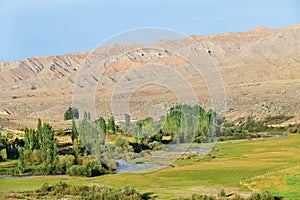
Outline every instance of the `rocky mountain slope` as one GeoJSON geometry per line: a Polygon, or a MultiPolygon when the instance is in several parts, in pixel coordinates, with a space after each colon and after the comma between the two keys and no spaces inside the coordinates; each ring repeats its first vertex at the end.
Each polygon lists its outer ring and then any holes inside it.
{"type": "MultiPolygon", "coordinates": [[[[168,88],[158,84],[159,71],[152,70],[147,74],[140,68],[146,65],[151,64],[170,67],[184,76],[194,90],[199,102],[205,107],[210,107],[210,92],[207,85],[207,80],[183,57],[173,52],[171,50],[188,48],[191,54],[201,49],[219,71],[223,81],[226,97],[226,117],[231,120],[252,115],[259,119],[269,115],[295,115],[291,123],[299,120],[300,100],[300,23],[292,26],[278,29],[271,29],[261,26],[252,31],[237,33],[230,33],[207,36],[192,36],[175,41],[161,40],[152,45],[160,48],[153,48],[142,46],[138,44],[114,45],[100,48],[93,52],[105,53],[108,57],[114,54],[114,51],[125,50],[126,53],[104,63],[104,73],[101,77],[94,75],[98,83],[95,95],[95,107],[98,115],[108,116],[112,111],[112,99],[125,97],[129,90],[119,91],[118,96],[114,97],[114,93],[124,79],[129,83],[134,83],[139,80],[154,80],[153,84],[141,85],[130,95],[130,114],[136,119],[158,111],[160,106],[167,108],[178,101],[176,94],[168,88]]],[[[37,117],[44,117],[49,121],[58,122],[63,120],[63,112],[71,105],[75,83],[82,66],[92,57],[90,52],[56,56],[28,58],[20,61],[0,63],[0,127],[21,127],[34,125],[37,117]]],[[[188,89],[178,80],[173,82],[178,90],[184,93],[188,89]]]]}

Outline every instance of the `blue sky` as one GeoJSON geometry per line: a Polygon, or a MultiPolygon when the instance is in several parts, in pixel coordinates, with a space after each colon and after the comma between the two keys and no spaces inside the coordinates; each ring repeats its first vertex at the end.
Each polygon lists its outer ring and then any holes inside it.
{"type": "Polygon", "coordinates": [[[247,0],[243,1],[223,0],[179,0],[154,0],[148,1],[138,0],[119,1],[113,0],[107,1],[85,0],[54,0],[50,1],[32,0],[0,0],[0,62],[18,60],[35,56],[46,56],[77,52],[88,51],[93,49],[100,43],[111,36],[130,29],[146,27],[158,27],[172,29],[187,35],[195,34],[200,35],[206,35],[219,33],[244,31],[253,29],[257,26],[262,24],[270,28],[275,28],[292,25],[300,22],[300,4],[298,0],[247,0]]]}

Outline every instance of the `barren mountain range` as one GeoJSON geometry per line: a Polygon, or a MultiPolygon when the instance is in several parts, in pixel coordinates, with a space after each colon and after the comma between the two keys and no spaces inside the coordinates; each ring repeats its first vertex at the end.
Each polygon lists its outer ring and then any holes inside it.
{"type": "MultiPolygon", "coordinates": [[[[193,35],[179,40],[164,40],[158,41],[153,45],[160,48],[152,48],[137,44],[119,45],[118,44],[99,48],[96,52],[105,52],[108,57],[116,51],[123,50],[127,52],[104,64],[102,77],[94,76],[98,83],[95,95],[95,106],[98,116],[102,115],[106,117],[112,112],[112,99],[126,97],[126,88],[122,91],[120,86],[124,78],[127,83],[134,83],[138,80],[153,80],[153,84],[141,85],[131,94],[129,110],[133,119],[145,117],[150,113],[159,111],[160,106],[167,109],[174,104],[178,103],[178,95],[168,88],[158,84],[157,80],[160,73],[154,70],[145,75],[145,70],[139,70],[142,66],[150,64],[169,67],[184,76],[197,97],[199,103],[206,108],[210,108],[210,93],[205,78],[195,71],[191,64],[181,56],[173,52],[174,49],[187,49],[191,52],[195,52],[200,49],[207,54],[206,57],[220,73],[224,86],[226,106],[226,119],[233,120],[249,116],[261,119],[269,115],[291,115],[295,117],[288,122],[293,123],[300,121],[300,24],[277,29],[269,29],[263,26],[259,26],[254,30],[244,32],[202,36],[193,35]],[[116,89],[120,90],[118,94],[114,95],[116,89]]],[[[0,63],[0,128],[21,128],[25,126],[34,127],[38,118],[44,118],[57,127],[64,127],[63,114],[72,104],[72,100],[76,78],[82,66],[93,53],[84,52],[56,56],[42,57],[34,57],[19,61],[0,63]]],[[[178,91],[188,91],[180,79],[174,82],[178,91]]]]}

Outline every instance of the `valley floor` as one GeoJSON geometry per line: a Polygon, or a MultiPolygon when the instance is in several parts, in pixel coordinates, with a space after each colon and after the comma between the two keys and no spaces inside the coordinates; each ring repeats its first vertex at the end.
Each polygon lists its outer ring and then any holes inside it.
{"type": "Polygon", "coordinates": [[[217,194],[223,187],[227,193],[247,194],[252,191],[268,191],[277,196],[284,197],[287,199],[300,199],[300,193],[299,189],[300,185],[300,134],[294,134],[286,137],[226,142],[217,143],[214,149],[209,155],[204,158],[191,160],[179,160],[173,163],[174,167],[144,172],[132,173],[113,174],[92,178],[63,176],[43,177],[19,178],[0,178],[0,197],[4,197],[10,194],[40,188],[44,183],[53,184],[62,181],[72,185],[91,185],[95,184],[121,188],[127,186],[134,186],[142,193],[150,192],[159,199],[175,199],[179,197],[191,197],[191,194],[196,193],[217,194]]]}

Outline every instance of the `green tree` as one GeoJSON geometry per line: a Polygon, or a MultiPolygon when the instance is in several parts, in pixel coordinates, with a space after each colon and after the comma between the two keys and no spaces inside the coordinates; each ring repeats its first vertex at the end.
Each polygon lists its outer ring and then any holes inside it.
{"type": "Polygon", "coordinates": [[[75,139],[73,143],[73,147],[75,158],[77,159],[79,155],[79,143],[78,139],[75,139]]]}
{"type": "Polygon", "coordinates": [[[89,113],[85,113],[84,115],[84,119],[79,121],[78,130],[79,135],[81,140],[90,153],[94,155],[98,155],[100,152],[100,147],[105,144],[105,135],[98,125],[91,122],[89,113]]]}
{"type": "Polygon", "coordinates": [[[72,142],[74,146],[74,141],[77,140],[78,140],[78,132],[76,126],[75,121],[73,118],[72,123],[72,124],[71,136],[72,142]]]}
{"type": "Polygon", "coordinates": [[[35,130],[26,128],[24,129],[24,133],[25,149],[28,150],[33,151],[34,149],[38,149],[39,145],[37,144],[39,143],[37,135],[35,130]]]}
{"type": "Polygon", "coordinates": [[[42,129],[44,137],[41,146],[42,162],[44,170],[47,174],[54,174],[58,172],[58,164],[59,166],[58,157],[58,150],[54,136],[54,131],[50,125],[45,123],[44,122],[42,129]]]}
{"type": "Polygon", "coordinates": [[[141,143],[143,138],[142,131],[142,123],[141,121],[137,121],[135,124],[135,125],[133,129],[133,133],[135,142],[137,143],[141,143]]]}
{"type": "Polygon", "coordinates": [[[157,133],[157,130],[155,129],[154,122],[152,117],[148,117],[143,120],[142,121],[142,136],[143,140],[145,138],[149,138],[156,133],[157,133]]]}
{"type": "Polygon", "coordinates": [[[114,117],[115,116],[111,115],[108,120],[107,130],[111,132],[111,133],[115,133],[116,131],[116,127],[114,117]]]}
{"type": "Polygon", "coordinates": [[[78,119],[79,117],[79,112],[77,108],[73,108],[69,107],[68,109],[64,114],[64,120],[66,120],[75,119],[73,118],[78,119]]]}
{"type": "Polygon", "coordinates": [[[1,159],[0,160],[6,160],[7,158],[7,149],[9,145],[9,144],[8,140],[6,136],[2,135],[1,131],[0,134],[0,146],[1,156],[0,154],[1,159]]]}
{"type": "Polygon", "coordinates": [[[26,162],[24,153],[24,149],[22,146],[20,149],[19,147],[19,152],[18,165],[19,171],[22,172],[24,171],[26,166],[26,162]]]}
{"type": "MultiPolygon", "coordinates": [[[[3,159],[16,159],[18,156],[18,147],[23,146],[24,146],[24,141],[17,138],[13,140],[13,139],[10,140],[9,141],[7,136],[2,135],[1,131],[0,134],[0,149],[2,156],[1,156],[3,161],[3,159]]],[[[1,162],[1,158],[0,159],[1,162]]]]}
{"type": "Polygon", "coordinates": [[[125,131],[129,131],[128,130],[130,126],[130,122],[131,118],[129,114],[125,114],[125,131]]]}
{"type": "Polygon", "coordinates": [[[38,120],[38,123],[36,131],[36,136],[38,140],[37,145],[37,149],[39,149],[43,139],[42,130],[42,123],[40,117],[38,120]]]}
{"type": "Polygon", "coordinates": [[[100,117],[98,121],[98,124],[100,128],[100,130],[102,130],[105,135],[106,133],[106,128],[107,130],[105,119],[102,117],[100,117]]]}
{"type": "Polygon", "coordinates": [[[128,150],[129,146],[129,142],[128,142],[127,138],[124,137],[120,135],[115,139],[115,145],[118,147],[120,147],[124,150],[128,150]]]}
{"type": "Polygon", "coordinates": [[[172,107],[165,118],[162,118],[161,122],[162,126],[162,131],[164,135],[171,135],[173,139],[180,143],[183,142],[190,142],[194,140],[199,142],[204,140],[208,142],[214,140],[216,134],[216,130],[217,120],[216,113],[211,110],[207,112],[199,105],[189,106],[191,105],[177,105],[172,107]],[[162,125],[162,120],[164,122],[162,125]]]}
{"type": "Polygon", "coordinates": [[[4,148],[0,150],[0,160],[4,160],[3,161],[7,160],[7,156],[8,158],[6,148],[4,148]]]}

